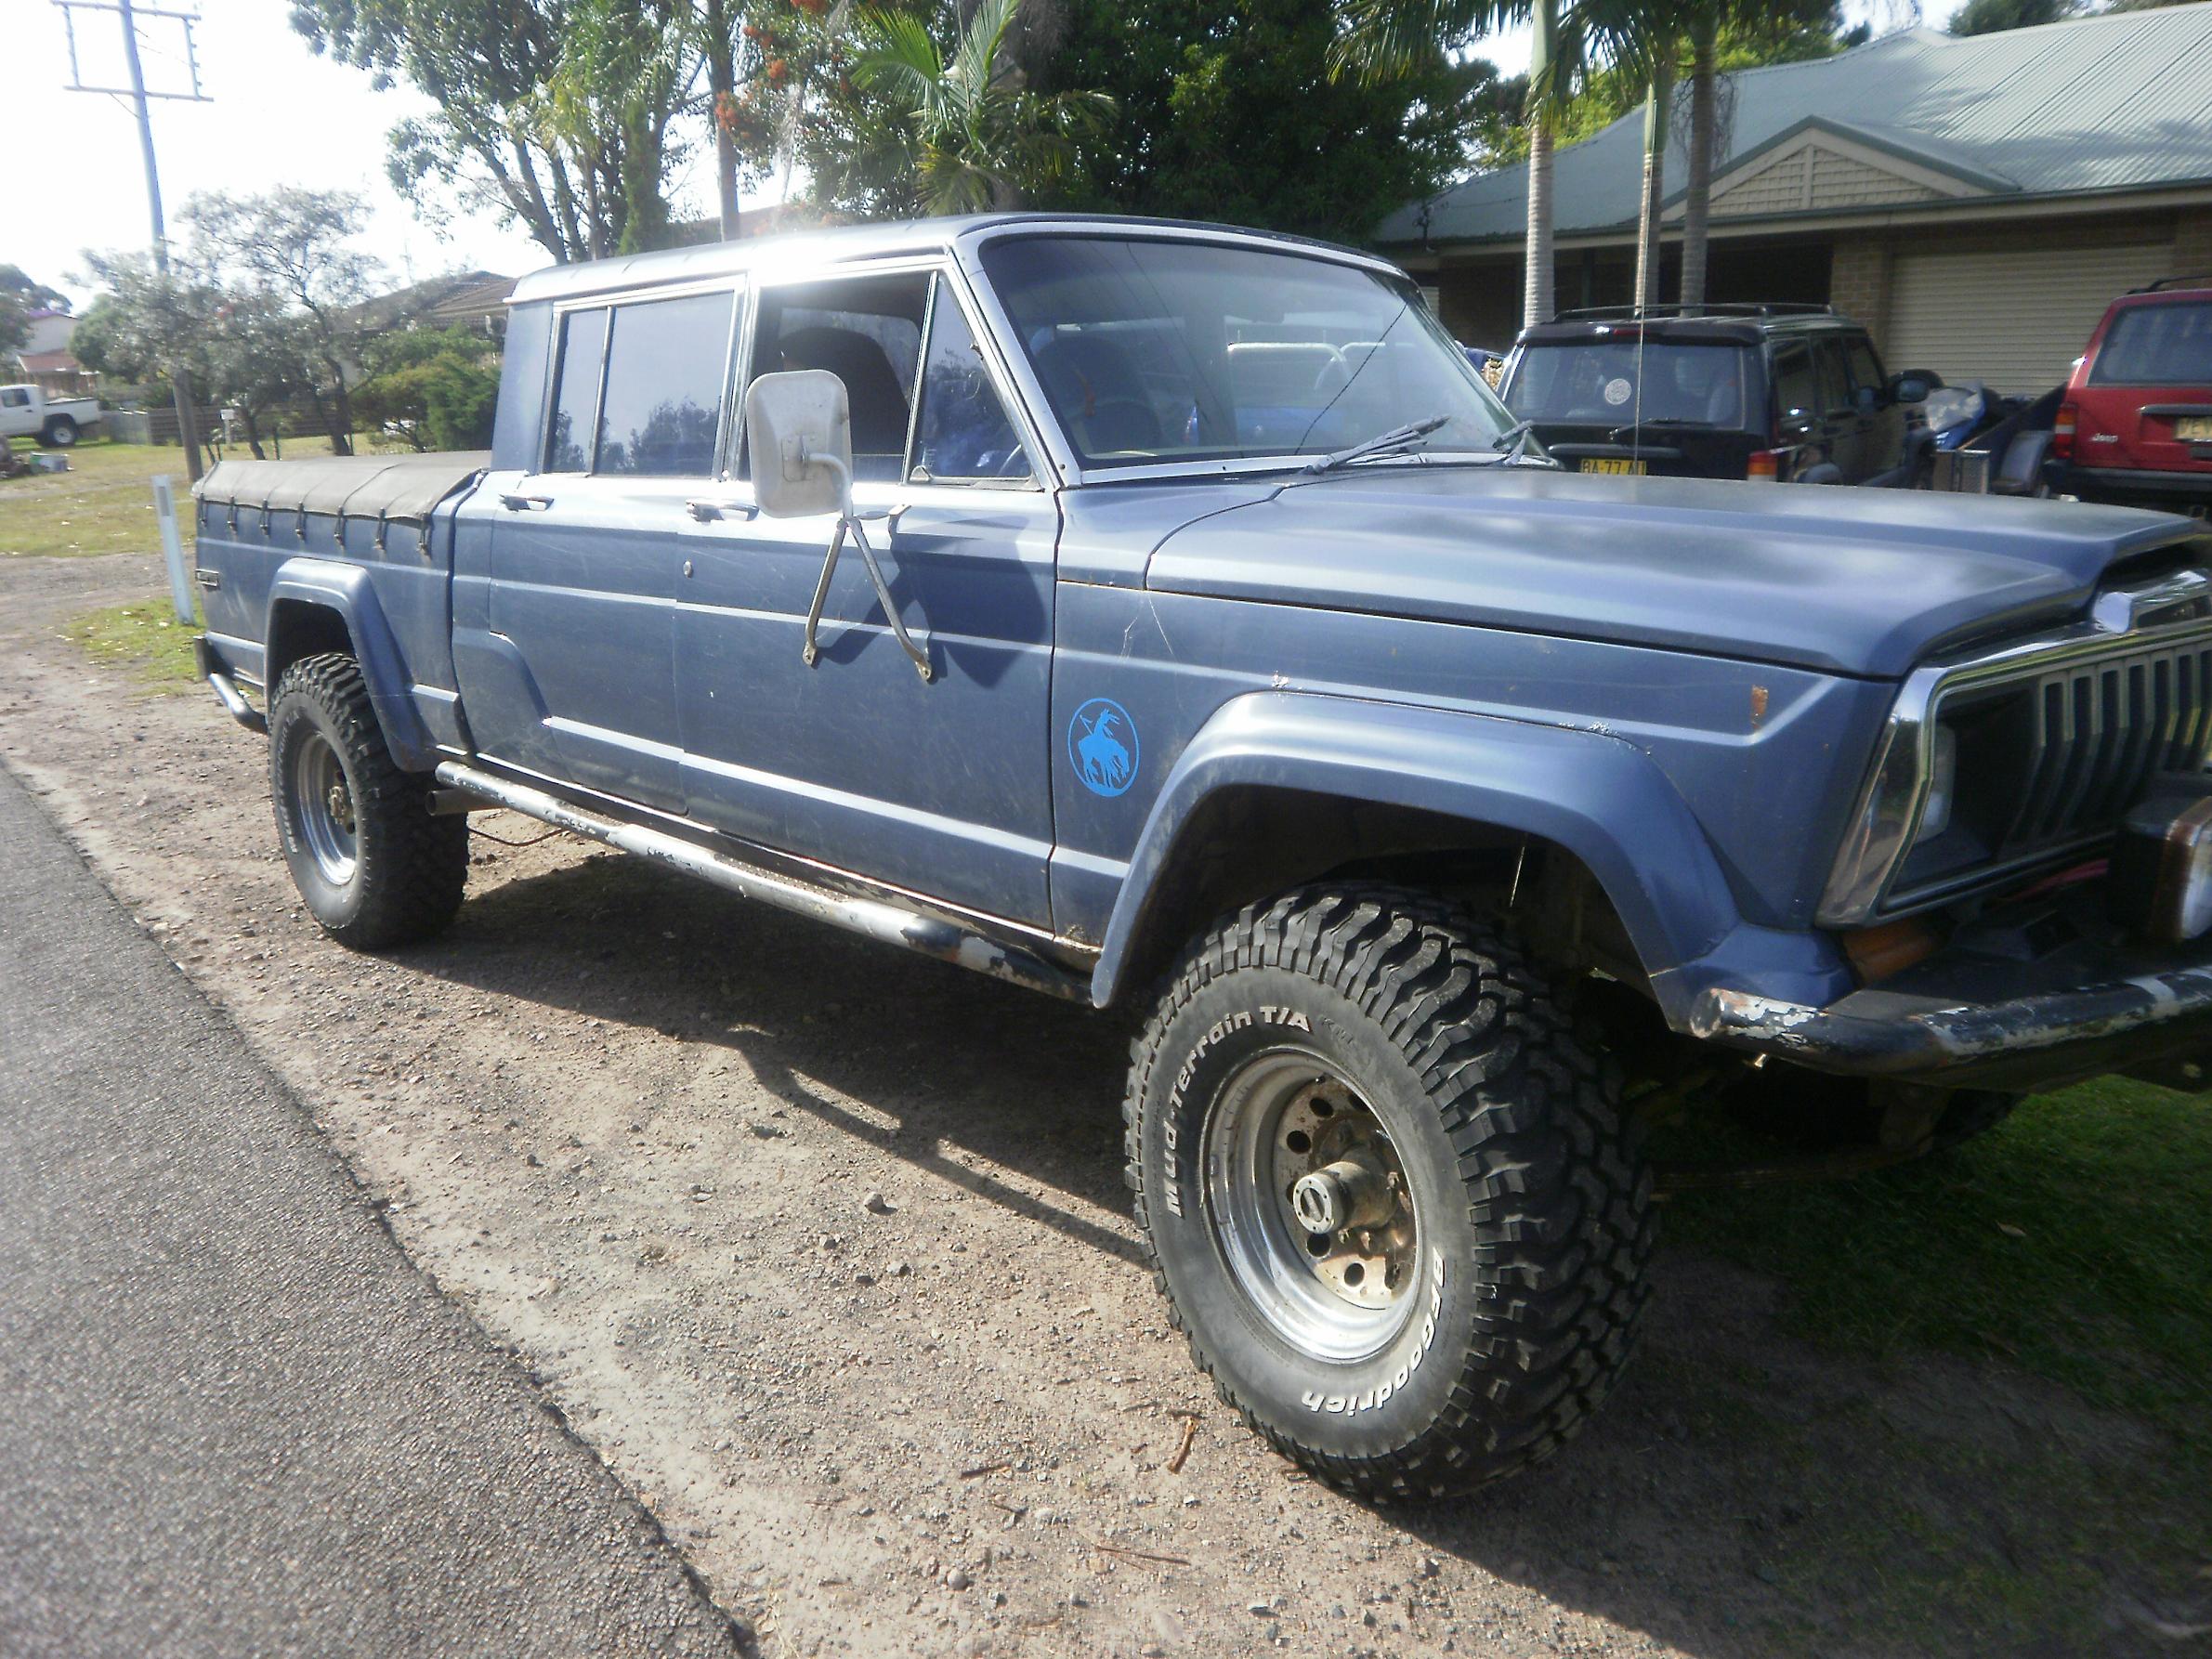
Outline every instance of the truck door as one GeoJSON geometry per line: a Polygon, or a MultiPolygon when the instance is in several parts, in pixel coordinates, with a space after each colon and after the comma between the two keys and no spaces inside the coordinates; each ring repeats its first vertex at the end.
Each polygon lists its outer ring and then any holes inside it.
{"type": "Polygon", "coordinates": [[[1865,335],[1852,334],[1845,337],[1844,348],[1858,418],[1856,434],[1859,451],[1852,468],[1847,468],[1850,482],[1888,484],[1902,466],[1907,421],[1905,410],[1892,399],[1879,361],[1865,335]]]}
{"type": "Polygon", "coordinates": [[[557,319],[554,383],[536,470],[502,490],[489,554],[488,640],[469,642],[472,672],[465,687],[477,747],[490,757],[665,811],[683,809],[674,666],[675,588],[689,501],[710,486],[719,451],[737,304],[730,282],[714,289],[574,306],[557,319]]]}
{"type": "Polygon", "coordinates": [[[857,504],[900,615],[932,664],[925,683],[889,626],[861,561],[848,543],[826,596],[816,663],[802,660],[803,630],[836,521],[834,516],[771,521],[755,514],[741,448],[726,497],[688,538],[678,583],[676,657],[686,807],[694,818],[741,838],[995,916],[1045,927],[1051,830],[1049,708],[1057,504],[1035,481],[1024,440],[952,280],[926,267],[763,286],[744,377],[786,369],[827,369],[844,380],[851,410],[857,504]]]}

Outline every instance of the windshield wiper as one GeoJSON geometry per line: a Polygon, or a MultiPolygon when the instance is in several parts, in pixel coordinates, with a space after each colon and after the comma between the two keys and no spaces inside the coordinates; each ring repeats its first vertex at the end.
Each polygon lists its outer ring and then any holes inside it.
{"type": "Polygon", "coordinates": [[[1447,413],[1435,416],[1392,429],[1342,450],[1318,456],[1301,468],[1302,473],[1308,476],[1316,475],[1371,457],[1402,451],[1446,425],[1451,418],[1447,413]]]}

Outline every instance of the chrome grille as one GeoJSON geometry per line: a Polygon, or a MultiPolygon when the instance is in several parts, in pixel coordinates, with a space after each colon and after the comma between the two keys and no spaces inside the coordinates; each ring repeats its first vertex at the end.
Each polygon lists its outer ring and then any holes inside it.
{"type": "Polygon", "coordinates": [[[2157,773],[2203,770],[2212,735],[2212,643],[2200,642],[2068,663],[2035,676],[2031,684],[2030,748],[2023,761],[2022,794],[2001,842],[2001,857],[2074,843],[2109,829],[2157,773]]]}

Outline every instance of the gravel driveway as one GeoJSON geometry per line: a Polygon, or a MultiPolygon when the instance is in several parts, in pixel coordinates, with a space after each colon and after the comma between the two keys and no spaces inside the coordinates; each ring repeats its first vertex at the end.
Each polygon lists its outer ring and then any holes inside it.
{"type": "Polygon", "coordinates": [[[1851,1636],[1887,1593],[1881,1582],[1787,1583],[1759,1566],[1761,1544],[1866,1480],[1929,1483],[1881,1425],[1929,1425],[2001,1457],[2024,1436],[2077,1435],[2090,1459],[2151,1456],[2129,1424],[2097,1421],[2058,1391],[1943,1361],[1901,1379],[1817,1356],[1776,1334],[1773,1282],[1695,1260],[1664,1256],[1643,1352],[1600,1423],[1554,1465],[1482,1499],[1446,1509],[1381,1512],[1315,1486],[1243,1431],[1195,1375],[1140,1262],[1119,1178],[1119,1099],[1127,1033],[1116,1021],[743,903],[639,861],[539,832],[510,815],[480,819],[468,903],[449,936],[384,960],[329,944],[297,907],[269,824],[263,749],[199,696],[148,698],[54,639],[59,618],[160,590],[152,560],[0,561],[0,751],[151,933],[309,1105],[413,1255],[534,1375],[770,1653],[1623,1653],[1878,1652],[1851,1636]]]}

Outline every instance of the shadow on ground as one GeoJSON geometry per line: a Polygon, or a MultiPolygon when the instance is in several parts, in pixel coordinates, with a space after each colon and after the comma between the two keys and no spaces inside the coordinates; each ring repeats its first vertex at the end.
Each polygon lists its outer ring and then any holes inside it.
{"type": "MultiPolygon", "coordinates": [[[[1393,1509],[1387,1518],[1430,1548],[1696,1654],[2202,1652],[2191,1630],[2212,1598],[2212,1497],[2178,1475],[2161,1432],[2012,1368],[1938,1356],[1882,1367],[1825,1352],[1781,1330],[1788,1287],[1775,1278],[1680,1250],[1665,1250],[1637,1363],[1593,1429],[1548,1468],[1463,1504],[1393,1509]],[[2143,1539],[2171,1547],[2146,1569],[2143,1539]]],[[[452,934],[407,958],[420,971],[569,1013],[729,1048],[784,1103],[1087,1247],[1107,1274],[1140,1271],[1133,1237],[1080,1211],[1124,1211],[1119,1107],[1129,1024],[730,898],[639,861],[607,856],[499,886],[471,899],[452,934]],[[1039,1184],[1038,1197],[961,1160],[965,1152],[1039,1184]],[[883,1122],[853,1114],[833,1096],[864,1103],[883,1122]]],[[[1864,1295],[1879,1304],[1887,1274],[1946,1273],[1943,1260],[1869,1260],[1864,1295]]],[[[1389,1652],[1387,1615],[1368,1637],[1389,1652]]]]}

